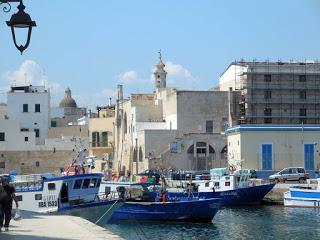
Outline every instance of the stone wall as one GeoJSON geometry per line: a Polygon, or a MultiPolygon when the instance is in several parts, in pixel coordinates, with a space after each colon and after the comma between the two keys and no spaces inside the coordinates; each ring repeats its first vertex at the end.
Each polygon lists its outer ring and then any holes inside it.
{"type": "Polygon", "coordinates": [[[60,172],[60,168],[64,168],[76,157],[76,153],[72,151],[19,151],[1,151],[0,154],[0,170],[0,174],[7,173],[10,171],[16,171],[22,174],[36,173],[53,172],[59,174],[60,172]]]}

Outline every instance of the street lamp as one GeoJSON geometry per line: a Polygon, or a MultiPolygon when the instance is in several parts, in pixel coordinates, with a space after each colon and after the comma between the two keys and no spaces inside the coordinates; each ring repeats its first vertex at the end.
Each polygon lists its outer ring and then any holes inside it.
{"type": "Polygon", "coordinates": [[[21,53],[22,54],[25,49],[29,46],[32,30],[32,28],[36,26],[36,22],[31,20],[31,18],[29,14],[28,14],[24,11],[25,7],[23,4],[22,0],[0,0],[0,5],[4,3],[7,5],[3,7],[3,11],[8,13],[11,9],[11,7],[10,3],[13,2],[19,2],[21,3],[17,7],[19,11],[11,16],[11,20],[6,22],[7,24],[11,29],[13,40],[16,47],[21,53]],[[28,30],[26,43],[23,45],[18,45],[16,39],[16,34],[15,30],[18,28],[24,28],[28,30]]]}

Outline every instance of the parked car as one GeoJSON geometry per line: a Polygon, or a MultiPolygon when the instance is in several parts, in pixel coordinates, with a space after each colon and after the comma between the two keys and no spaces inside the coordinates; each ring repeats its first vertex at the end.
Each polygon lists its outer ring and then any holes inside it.
{"type": "Polygon", "coordinates": [[[305,182],[309,177],[309,175],[305,170],[304,168],[300,167],[292,167],[288,168],[285,168],[279,172],[276,173],[268,177],[270,181],[279,182],[294,181],[298,181],[301,183],[305,182]]]}

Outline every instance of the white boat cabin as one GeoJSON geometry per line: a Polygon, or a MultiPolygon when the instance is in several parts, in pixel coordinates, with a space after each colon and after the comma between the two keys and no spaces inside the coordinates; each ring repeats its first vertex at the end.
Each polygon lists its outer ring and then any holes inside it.
{"type": "Polygon", "coordinates": [[[198,185],[198,191],[201,192],[208,192],[216,191],[218,192],[223,191],[234,190],[235,189],[248,187],[253,185],[253,182],[249,182],[250,176],[249,174],[243,174],[243,172],[238,172],[230,173],[224,168],[219,168],[217,169],[211,169],[210,171],[210,175],[211,179],[209,180],[196,182],[198,185]]]}
{"type": "Polygon", "coordinates": [[[19,208],[22,210],[47,213],[45,212],[55,212],[61,209],[95,201],[99,198],[99,191],[102,175],[103,174],[81,174],[79,175],[57,177],[46,177],[43,175],[17,175],[12,183],[16,190],[16,195],[19,202],[19,208]]]}

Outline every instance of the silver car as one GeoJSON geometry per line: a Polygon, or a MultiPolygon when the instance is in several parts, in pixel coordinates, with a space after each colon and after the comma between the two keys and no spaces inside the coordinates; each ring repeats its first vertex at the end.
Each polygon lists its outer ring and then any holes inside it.
{"type": "Polygon", "coordinates": [[[269,176],[269,180],[271,181],[278,182],[295,181],[299,181],[300,183],[304,183],[309,176],[309,175],[305,170],[304,168],[300,167],[292,167],[288,168],[285,168],[279,172],[269,176]]]}

